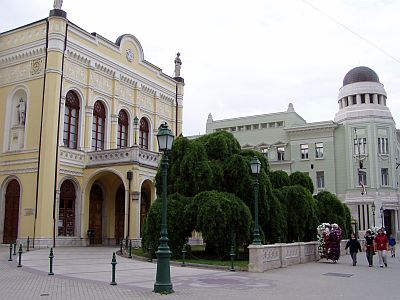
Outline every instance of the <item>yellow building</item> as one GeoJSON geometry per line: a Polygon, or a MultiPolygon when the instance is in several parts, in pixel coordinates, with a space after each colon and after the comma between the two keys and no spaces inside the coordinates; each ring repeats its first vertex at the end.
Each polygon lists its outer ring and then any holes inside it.
{"type": "Polygon", "coordinates": [[[161,69],[145,60],[142,47],[134,35],[124,34],[114,43],[95,33],[89,33],[69,21],[61,8],[60,1],[55,1],[55,5],[48,18],[0,34],[0,139],[1,143],[0,166],[0,238],[3,244],[17,240],[23,243],[29,238],[36,248],[49,245],[82,245],[94,244],[111,245],[128,236],[139,244],[144,220],[151,203],[155,198],[154,180],[160,159],[156,136],[159,125],[165,121],[176,136],[182,133],[182,111],[184,79],[180,77],[180,64],[179,53],[175,61],[175,78],[165,75],[161,69]],[[89,240],[88,230],[93,230],[94,236],[89,240]]]}

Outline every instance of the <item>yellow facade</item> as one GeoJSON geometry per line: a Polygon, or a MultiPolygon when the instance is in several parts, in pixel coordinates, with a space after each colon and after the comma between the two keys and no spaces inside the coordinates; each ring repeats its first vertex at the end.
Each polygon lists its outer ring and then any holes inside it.
{"type": "Polygon", "coordinates": [[[22,243],[29,239],[37,247],[52,245],[63,245],[114,244],[127,237],[139,243],[144,220],[150,204],[155,198],[154,178],[158,168],[159,156],[156,136],[159,125],[165,121],[176,136],[182,134],[183,77],[172,78],[144,59],[143,50],[138,40],[132,35],[123,35],[114,43],[96,34],[91,34],[69,22],[64,11],[55,8],[46,19],[0,34],[0,139],[2,143],[0,158],[0,238],[4,244],[16,239],[22,243]],[[94,230],[94,235],[89,239],[88,230],[94,230]]]}

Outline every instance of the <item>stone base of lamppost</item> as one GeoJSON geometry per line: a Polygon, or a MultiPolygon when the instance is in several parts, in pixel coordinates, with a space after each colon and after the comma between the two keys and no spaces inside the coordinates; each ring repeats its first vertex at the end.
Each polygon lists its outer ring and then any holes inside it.
{"type": "Polygon", "coordinates": [[[158,293],[165,294],[169,294],[174,292],[170,277],[170,262],[171,252],[168,246],[164,247],[160,245],[159,249],[156,253],[157,257],[157,266],[156,281],[154,285],[154,289],[153,292],[158,293]]]}

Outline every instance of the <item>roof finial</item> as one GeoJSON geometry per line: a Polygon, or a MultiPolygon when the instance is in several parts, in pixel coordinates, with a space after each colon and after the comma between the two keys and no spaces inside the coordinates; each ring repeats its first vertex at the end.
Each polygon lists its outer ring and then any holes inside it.
{"type": "Polygon", "coordinates": [[[207,119],[207,123],[212,123],[213,121],[213,117],[211,113],[210,112],[207,119]]]}
{"type": "Polygon", "coordinates": [[[175,65],[175,77],[180,77],[180,71],[182,63],[181,58],[180,60],[180,55],[179,51],[176,55],[176,57],[174,61],[175,65]]]}
{"type": "Polygon", "coordinates": [[[289,103],[287,110],[287,112],[294,112],[295,111],[292,103],[289,103]]]}
{"type": "Polygon", "coordinates": [[[56,9],[57,9],[61,10],[62,8],[61,9],[63,1],[64,0],[54,0],[53,8],[56,9]]]}

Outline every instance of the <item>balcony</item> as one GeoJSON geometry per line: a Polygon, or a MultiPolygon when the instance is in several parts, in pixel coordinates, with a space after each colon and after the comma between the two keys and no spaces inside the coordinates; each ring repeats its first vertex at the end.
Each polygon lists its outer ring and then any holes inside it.
{"type": "Polygon", "coordinates": [[[83,168],[88,168],[117,165],[126,164],[138,164],[147,167],[154,168],[158,168],[161,155],[159,153],[143,149],[136,146],[128,148],[113,149],[107,150],[87,152],[61,147],[60,152],[60,162],[66,165],[83,168]]]}

